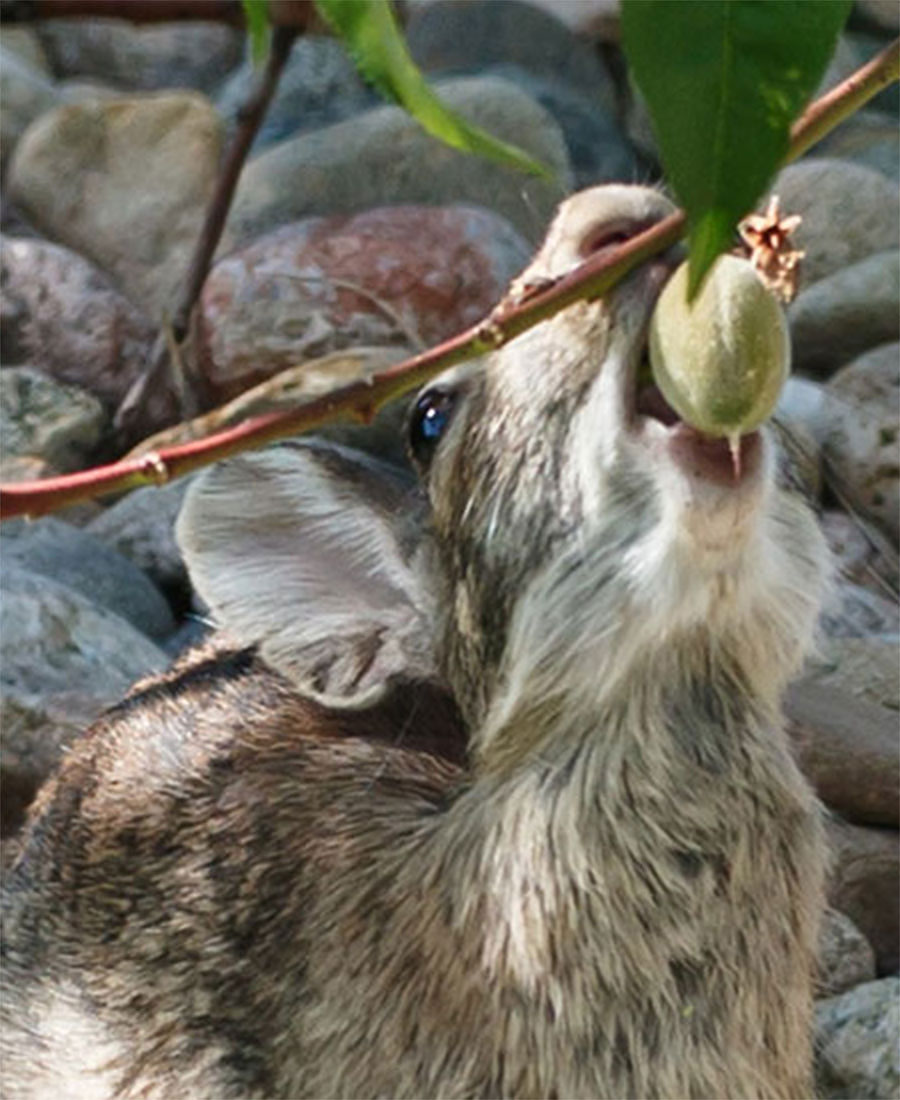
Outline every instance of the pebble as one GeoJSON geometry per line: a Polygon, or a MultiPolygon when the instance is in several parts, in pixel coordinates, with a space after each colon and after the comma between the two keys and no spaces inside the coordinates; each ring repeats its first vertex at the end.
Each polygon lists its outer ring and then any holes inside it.
{"type": "Polygon", "coordinates": [[[875,966],[874,953],[870,944],[848,916],[832,908],[827,908],[823,917],[818,953],[818,997],[832,997],[856,986],[875,979],[875,966]]]}
{"type": "Polygon", "coordinates": [[[897,932],[900,917],[900,836],[897,829],[851,824],[834,817],[826,824],[832,855],[828,897],[829,904],[851,918],[872,946],[875,953],[877,974],[884,975],[896,972],[900,963],[897,932]]]}
{"type": "Polygon", "coordinates": [[[19,54],[6,47],[6,33],[4,29],[3,43],[0,47],[0,163],[5,167],[18,141],[29,125],[42,114],[57,105],[61,98],[59,91],[43,72],[19,54]]]}
{"type": "Polygon", "coordinates": [[[397,207],[372,209],[357,215],[306,219],[265,234],[216,263],[204,287],[197,318],[195,347],[201,373],[209,385],[212,402],[219,403],[291,366],[345,347],[410,344],[422,350],[480,321],[500,299],[507,285],[529,260],[529,246],[501,216],[473,207],[397,207]]]}
{"type": "Polygon", "coordinates": [[[85,529],[108,546],[116,550],[143,571],[170,599],[174,605],[190,603],[186,568],[174,537],[174,524],[190,479],[182,478],[159,487],[149,486],[137,489],[125,495],[90,522],[85,529]]]}
{"type": "Polygon", "coordinates": [[[512,168],[458,152],[430,137],[400,107],[386,106],[359,115],[340,124],[290,139],[259,155],[245,167],[228,223],[232,240],[243,243],[272,228],[313,215],[356,212],[385,205],[467,203],[485,205],[508,220],[532,245],[539,239],[556,205],[571,188],[571,173],[564,141],[556,123],[532,98],[508,82],[484,77],[442,81],[435,90],[453,110],[501,139],[521,147],[550,168],[553,179],[539,179],[512,168]]]}
{"type": "Polygon", "coordinates": [[[887,534],[895,546],[900,538],[900,425],[897,420],[900,403],[900,344],[893,343],[872,349],[848,365],[832,378],[827,388],[830,400],[827,405],[823,436],[823,448],[827,473],[849,506],[867,516],[887,534]]]}
{"type": "Polygon", "coordinates": [[[817,1094],[824,1100],[894,1100],[900,1093],[900,977],[886,977],[879,981],[871,981],[819,1003],[816,1009],[816,1066],[817,1094]]]}
{"type": "Polygon", "coordinates": [[[197,93],[175,92],[107,100],[96,99],[60,107],[43,115],[18,143],[9,170],[8,193],[41,231],[86,256],[114,277],[117,287],[156,321],[180,286],[201,225],[217,172],[223,124],[210,103],[197,93]]]}
{"type": "MultiPolygon", "coordinates": [[[[381,103],[379,97],[360,78],[343,45],[336,39],[309,34],[295,41],[272,100],[253,143],[252,152],[258,153],[276,143],[303,132],[331,125],[381,103]]],[[[230,130],[234,130],[239,112],[259,77],[259,70],[248,55],[242,65],[231,74],[218,93],[215,101],[230,130]]]]}
{"type": "MultiPolygon", "coordinates": [[[[68,249],[39,239],[3,238],[0,244],[0,330],[5,364],[30,363],[58,381],[82,386],[100,400],[108,411],[114,410],[146,363],[155,330],[147,318],[113,287],[108,277],[90,262],[68,249]]],[[[154,423],[172,411],[151,394],[149,405],[140,411],[145,425],[154,423]]]]}
{"type": "Polygon", "coordinates": [[[5,566],[16,565],[65,585],[99,605],[115,613],[152,639],[159,640],[173,633],[176,625],[167,601],[148,577],[129,560],[106,545],[97,536],[48,515],[38,523],[22,521],[5,522],[0,529],[0,553],[5,566]]]}
{"type": "Polygon", "coordinates": [[[93,78],[126,90],[151,91],[176,87],[211,92],[242,58],[244,37],[241,31],[216,22],[178,22],[135,25],[121,19],[92,19],[42,20],[36,24],[40,41],[54,71],[59,78],[82,77],[93,78]]]}
{"type": "Polygon", "coordinates": [[[779,196],[782,211],[787,215],[800,214],[804,220],[793,237],[797,247],[806,251],[800,270],[800,289],[804,288],[873,254],[898,247],[900,243],[900,206],[897,202],[896,184],[877,171],[851,162],[826,157],[807,157],[785,168],[776,178],[771,191],[779,196]]]}
{"type": "Polygon", "coordinates": [[[167,662],[164,652],[125,619],[58,582],[5,561],[2,577],[4,594],[0,605],[0,655],[2,659],[0,714],[3,730],[3,766],[0,770],[0,802],[4,807],[4,825],[7,830],[15,828],[34,791],[56,765],[67,742],[111,704],[118,701],[137,678],[162,670],[167,662]]]}
{"type": "Polygon", "coordinates": [[[40,460],[50,470],[63,473],[81,468],[100,440],[106,419],[102,405],[95,397],[78,387],[58,382],[30,365],[0,369],[0,438],[3,459],[23,457],[40,460]]]}
{"type": "Polygon", "coordinates": [[[827,377],[858,355],[878,345],[897,340],[900,335],[900,250],[890,250],[876,253],[819,280],[802,291],[788,309],[792,346],[793,368],[819,377],[827,377]]]}

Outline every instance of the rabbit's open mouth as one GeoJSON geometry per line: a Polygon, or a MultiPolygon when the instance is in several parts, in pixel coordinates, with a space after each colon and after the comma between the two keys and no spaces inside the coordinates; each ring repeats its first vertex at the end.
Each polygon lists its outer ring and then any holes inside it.
{"type": "Polygon", "coordinates": [[[674,254],[657,258],[644,269],[642,293],[644,314],[643,330],[636,349],[629,355],[624,380],[624,408],[629,434],[651,453],[673,464],[693,481],[708,483],[724,488],[740,488],[759,477],[763,447],[761,432],[754,431],[740,437],[733,448],[727,438],[708,435],[688,424],[669,404],[653,380],[649,361],[648,336],[650,318],[657,299],[675,266],[674,254]]]}
{"type": "MultiPolygon", "coordinates": [[[[636,385],[634,404],[636,432],[656,449],[662,445],[670,458],[691,476],[723,486],[738,485],[755,475],[759,467],[761,448],[760,432],[755,431],[739,437],[733,449],[727,438],[707,435],[685,422],[666,400],[656,384],[651,381],[639,381],[636,385]]],[[[639,378],[648,377],[647,372],[640,368],[639,378]]]]}

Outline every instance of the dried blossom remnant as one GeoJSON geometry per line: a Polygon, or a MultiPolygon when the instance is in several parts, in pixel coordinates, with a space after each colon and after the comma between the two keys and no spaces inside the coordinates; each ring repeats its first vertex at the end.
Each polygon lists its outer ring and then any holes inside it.
{"type": "Polygon", "coordinates": [[[802,221],[799,215],[783,216],[779,209],[779,199],[777,195],[772,195],[765,213],[750,215],[741,222],[738,228],[745,247],[743,251],[768,288],[785,303],[791,302],[796,293],[797,287],[798,265],[805,253],[793,247],[790,238],[802,221]]]}

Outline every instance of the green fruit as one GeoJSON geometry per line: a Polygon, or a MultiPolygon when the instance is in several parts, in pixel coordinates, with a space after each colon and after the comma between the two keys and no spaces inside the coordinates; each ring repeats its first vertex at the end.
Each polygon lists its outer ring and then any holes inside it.
{"type": "Polygon", "coordinates": [[[685,422],[712,436],[727,436],[733,442],[741,435],[752,431],[773,412],[790,366],[790,339],[785,315],[775,295],[764,285],[749,261],[725,254],[717,260],[691,305],[687,303],[688,264],[682,264],[666,285],[656,305],[651,322],[649,349],[653,377],[666,400],[685,422]]]}

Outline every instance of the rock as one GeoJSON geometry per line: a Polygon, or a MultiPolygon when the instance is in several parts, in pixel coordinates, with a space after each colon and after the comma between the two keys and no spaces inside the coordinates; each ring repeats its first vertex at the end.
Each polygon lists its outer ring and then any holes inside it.
{"type": "Polygon", "coordinates": [[[174,537],[174,524],[190,479],[183,478],[160,487],[144,487],[127,494],[88,524],[86,530],[130,560],[140,569],[168,596],[173,604],[187,606],[189,599],[189,586],[186,569],[174,537]]]}
{"type": "Polygon", "coordinates": [[[120,19],[62,19],[41,21],[37,26],[39,38],[58,78],[81,77],[94,78],[126,90],[149,91],[175,87],[209,91],[215,88],[229,71],[242,60],[243,38],[241,31],[215,22],[180,22],[137,26],[120,19]]]}
{"type": "Polygon", "coordinates": [[[580,91],[598,110],[615,111],[616,95],[613,82],[593,48],[573,34],[556,16],[521,0],[506,0],[501,5],[491,0],[473,0],[463,5],[447,0],[436,0],[426,6],[414,9],[406,27],[407,43],[413,58],[422,70],[432,76],[470,74],[500,64],[515,66],[527,72],[554,80],[562,77],[569,86],[580,91]]]}
{"type": "Polygon", "coordinates": [[[864,587],[876,594],[895,602],[900,584],[900,558],[896,549],[884,535],[860,517],[832,510],[823,512],[820,518],[820,525],[836,563],[838,574],[842,579],[864,587]]]}
{"type": "Polygon", "coordinates": [[[891,977],[866,983],[844,993],[820,1002],[816,1009],[816,1072],[817,1094],[825,1100],[844,1098],[851,1100],[895,1100],[900,1089],[900,978],[891,977]]]}
{"type": "Polygon", "coordinates": [[[30,123],[39,116],[57,105],[60,101],[60,94],[48,77],[18,54],[6,48],[6,30],[0,50],[0,161],[5,166],[17,142],[30,123]]]}
{"type": "Polygon", "coordinates": [[[900,335],[900,314],[897,307],[900,296],[900,251],[894,250],[874,254],[816,282],[802,291],[788,309],[794,369],[825,377],[863,352],[878,345],[897,340],[900,335]]]}
{"type": "Polygon", "coordinates": [[[485,70],[484,75],[503,79],[518,86],[549,112],[561,129],[570,159],[576,189],[604,182],[616,182],[638,178],[642,173],[640,162],[620,126],[614,109],[601,107],[588,96],[562,79],[531,73],[515,65],[497,64],[485,70]]]}
{"type": "Polygon", "coordinates": [[[435,204],[489,202],[491,209],[505,217],[532,243],[538,241],[557,203],[571,188],[571,176],[563,139],[554,121],[532,99],[507,82],[494,79],[478,78],[443,82],[436,90],[451,108],[499,138],[519,146],[549,166],[555,177],[551,181],[530,177],[508,167],[460,153],[430,137],[399,107],[381,107],[339,124],[285,141],[254,159],[245,167],[228,223],[234,241],[245,241],[273,227],[313,215],[355,212],[378,206],[421,203],[435,204]]]}
{"type": "Polygon", "coordinates": [[[156,320],[181,281],[194,246],[217,173],[223,124],[207,100],[192,92],[89,101],[57,108],[36,121],[18,143],[9,171],[8,187],[10,195],[42,231],[88,257],[109,273],[131,300],[156,320]]]}
{"type": "MultiPolygon", "coordinates": [[[[141,442],[128,457],[182,444],[226,429],[254,416],[292,409],[314,398],[367,378],[414,354],[409,348],[396,347],[355,347],[304,362],[287,369],[238,396],[223,406],[191,421],[179,424],[141,442]]],[[[347,419],[320,426],[316,431],[317,436],[371,453],[397,466],[407,466],[404,425],[411,395],[403,395],[380,409],[370,423],[363,424],[347,419]]]]}
{"type": "Polygon", "coordinates": [[[57,582],[5,562],[3,599],[0,603],[0,651],[2,655],[0,713],[3,729],[2,800],[6,830],[16,827],[19,814],[57,762],[66,743],[107,706],[118,700],[136,679],[165,667],[165,654],[124,619],[57,582]]]}
{"type": "MultiPolygon", "coordinates": [[[[378,96],[361,80],[344,46],[335,39],[312,35],[295,40],[289,59],[281,74],[277,88],[251,149],[257,153],[274,144],[299,133],[331,125],[380,103],[378,96]]],[[[238,114],[257,78],[259,70],[248,56],[240,67],[227,80],[217,96],[216,105],[231,130],[235,127],[238,114]]]]}
{"type": "Polygon", "coordinates": [[[593,47],[573,34],[553,12],[516,0],[498,4],[492,0],[475,0],[462,6],[449,0],[437,0],[426,7],[414,9],[407,28],[408,45],[415,60],[430,76],[475,75],[501,78],[517,85],[545,108],[562,128],[578,187],[602,181],[630,179],[637,175],[636,160],[618,125],[616,87],[593,47]]]}
{"type": "Polygon", "coordinates": [[[864,17],[880,30],[892,35],[900,34],[900,10],[894,0],[856,0],[855,7],[864,17]]]}
{"type": "Polygon", "coordinates": [[[211,635],[212,629],[210,625],[206,620],[195,614],[190,614],[176,631],[165,640],[163,647],[167,655],[172,659],[177,658],[189,650],[207,641],[211,635]]]}
{"type": "Polygon", "coordinates": [[[814,679],[818,685],[846,693],[849,698],[869,702],[893,712],[900,712],[900,647],[896,641],[874,638],[827,638],[822,641],[815,659],[808,660],[806,675],[814,679]]]}
{"type": "Polygon", "coordinates": [[[818,996],[823,997],[832,997],[865,982],[875,979],[875,966],[874,953],[871,946],[849,917],[835,909],[827,908],[824,914],[818,949],[818,996]]]}
{"type": "MultiPolygon", "coordinates": [[[[153,325],[125,298],[115,290],[104,273],[70,250],[41,240],[5,238],[0,253],[0,331],[5,364],[31,363],[56,380],[80,386],[99,398],[109,412],[115,409],[147,361],[154,334],[153,325]]],[[[143,423],[156,427],[169,409],[154,407],[152,393],[150,406],[141,410],[143,423]]]]}
{"type": "MultiPolygon", "coordinates": [[[[618,42],[620,38],[620,0],[529,0],[529,5],[541,9],[562,23],[574,33],[582,37],[607,42],[618,42]]],[[[406,7],[414,12],[437,3],[444,5],[446,0],[406,0],[406,7]]]]}
{"type": "Polygon", "coordinates": [[[2,51],[4,58],[10,53],[15,55],[21,59],[44,76],[51,77],[49,61],[38,36],[36,32],[27,26],[4,25],[2,36],[2,51]]]}
{"type": "Polygon", "coordinates": [[[896,600],[873,592],[859,585],[842,581],[837,583],[823,610],[820,625],[826,634],[833,637],[866,637],[872,635],[884,635],[900,640],[900,609],[896,600]]]}
{"type": "Polygon", "coordinates": [[[821,157],[809,157],[788,166],[779,173],[771,190],[780,197],[782,210],[787,214],[800,214],[804,219],[794,237],[798,247],[807,252],[801,264],[800,285],[802,289],[873,254],[897,247],[900,242],[900,209],[896,200],[896,185],[876,171],[850,162],[821,157]]]}
{"type": "Polygon", "coordinates": [[[89,533],[49,516],[36,522],[15,521],[4,523],[0,531],[0,552],[4,565],[18,565],[32,573],[51,578],[99,605],[114,612],[150,638],[161,639],[175,631],[175,622],[166,600],[145,574],[126,558],[89,533]]]}
{"type": "Polygon", "coordinates": [[[814,676],[801,679],[790,686],[784,700],[784,709],[799,765],[824,803],[853,823],[896,826],[900,823],[900,753],[897,742],[897,713],[821,683],[814,676]]]}
{"type": "Polygon", "coordinates": [[[895,181],[900,177],[900,139],[896,117],[882,111],[869,110],[858,112],[830,133],[817,147],[817,152],[822,156],[848,160],[877,171],[895,181]]]}
{"type": "Polygon", "coordinates": [[[105,414],[99,401],[80,388],[58,383],[39,370],[23,366],[0,370],[0,433],[4,458],[26,456],[40,459],[56,472],[67,472],[80,468],[99,441],[105,421],[105,414]]]}
{"type": "Polygon", "coordinates": [[[200,373],[210,386],[212,401],[225,401],[267,377],[314,357],[349,346],[409,343],[423,348],[445,339],[482,319],[501,297],[509,281],[526,263],[531,249],[500,216],[474,207],[397,207],[369,210],[359,215],[309,219],[281,227],[217,262],[206,281],[198,309],[195,344],[200,373]]]}
{"type": "Polygon", "coordinates": [[[867,516],[889,535],[895,546],[900,536],[900,426],[897,415],[900,392],[900,344],[889,344],[873,349],[847,366],[832,378],[827,388],[831,400],[827,406],[823,437],[823,449],[828,475],[850,507],[867,516]]]}
{"type": "Polygon", "coordinates": [[[837,818],[827,821],[827,831],[832,850],[832,862],[828,894],[829,904],[849,916],[874,948],[877,974],[882,975],[895,973],[899,963],[897,930],[900,917],[900,847],[897,830],[850,824],[837,818]]]}

